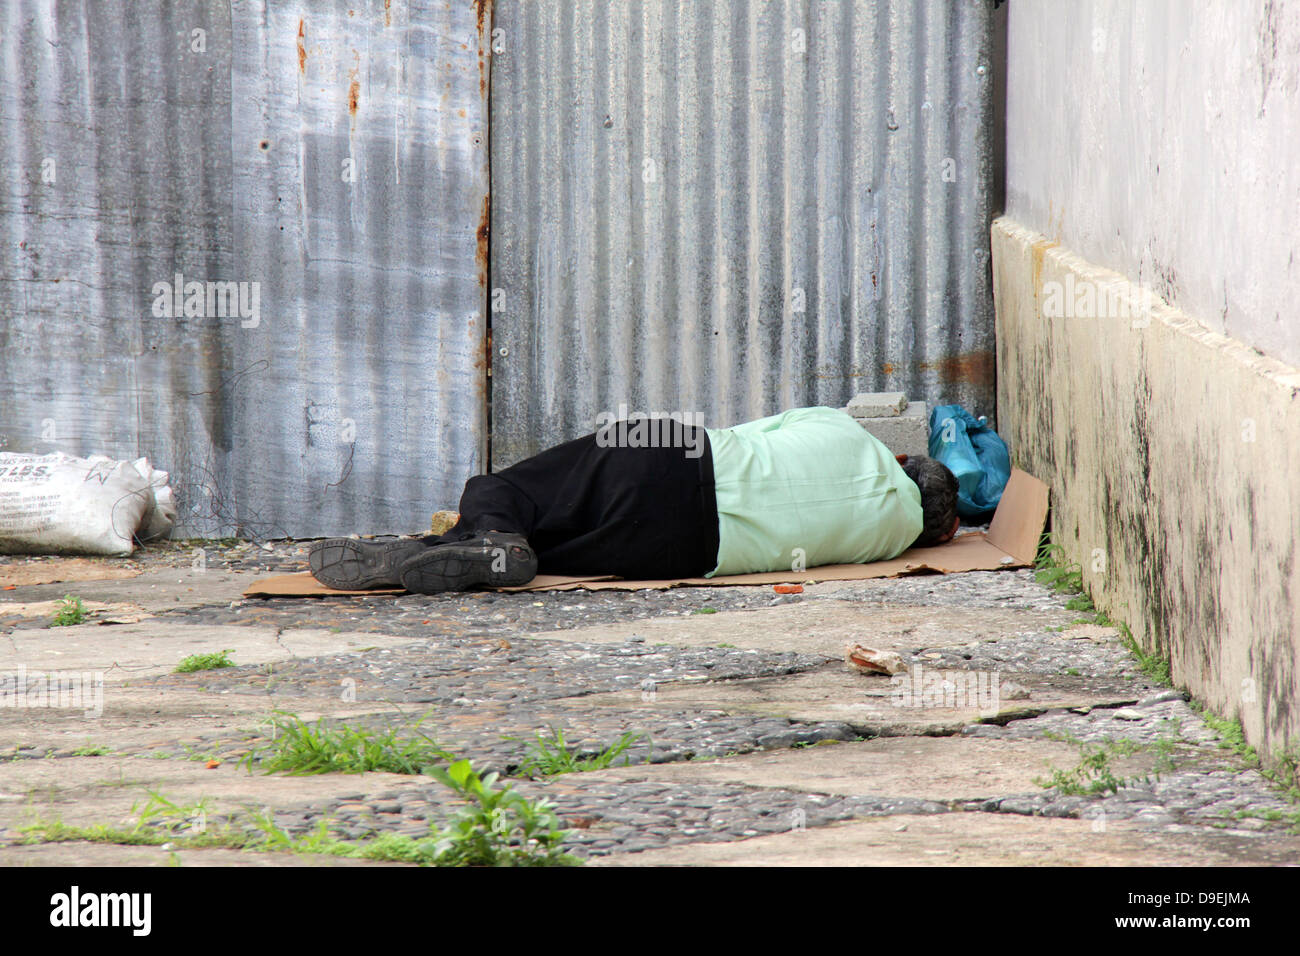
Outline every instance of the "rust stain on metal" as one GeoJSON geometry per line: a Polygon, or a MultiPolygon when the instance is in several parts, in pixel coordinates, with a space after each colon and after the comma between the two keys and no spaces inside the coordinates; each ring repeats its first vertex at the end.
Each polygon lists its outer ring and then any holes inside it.
{"type": "Polygon", "coordinates": [[[487,98],[487,65],[484,52],[486,45],[490,42],[490,38],[485,35],[485,27],[488,23],[488,18],[491,0],[473,0],[477,24],[477,31],[479,39],[478,64],[480,79],[480,97],[487,98]]]}
{"type": "Polygon", "coordinates": [[[929,370],[937,370],[941,381],[945,383],[968,382],[974,384],[987,384],[993,382],[995,375],[995,357],[991,351],[981,350],[943,358],[932,362],[921,363],[919,368],[929,370]]]}
{"type": "Polygon", "coordinates": [[[305,45],[305,24],[303,19],[299,19],[297,42],[298,65],[301,73],[305,73],[305,67],[307,56],[305,45]]]}
{"type": "Polygon", "coordinates": [[[486,288],[487,281],[490,223],[490,195],[485,195],[483,199],[480,222],[476,231],[476,254],[475,258],[480,287],[486,288]]]}
{"type": "Polygon", "coordinates": [[[350,114],[355,116],[357,109],[359,98],[359,83],[357,79],[353,78],[350,82],[348,96],[348,109],[350,114]]]}
{"type": "MultiPolygon", "coordinates": [[[[965,382],[984,386],[995,380],[995,357],[991,351],[973,351],[931,361],[919,361],[910,363],[911,367],[919,371],[937,371],[941,382],[948,384],[965,382]]],[[[882,373],[888,376],[906,372],[905,366],[892,362],[884,362],[880,367],[882,373]]]]}
{"type": "Polygon", "coordinates": [[[487,398],[488,383],[492,375],[492,331],[489,327],[475,349],[473,367],[484,374],[474,376],[476,392],[480,400],[486,402],[487,398]]]}
{"type": "Polygon", "coordinates": [[[385,26],[391,26],[391,0],[384,0],[385,22],[385,26]]]}

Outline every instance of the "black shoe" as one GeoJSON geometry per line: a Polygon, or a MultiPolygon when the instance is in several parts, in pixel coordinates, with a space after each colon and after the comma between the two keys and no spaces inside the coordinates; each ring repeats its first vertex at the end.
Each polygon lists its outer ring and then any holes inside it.
{"type": "Polygon", "coordinates": [[[468,589],[479,585],[496,586],[524,586],[536,576],[538,565],[536,555],[523,535],[491,532],[468,535],[464,540],[434,545],[404,562],[401,569],[401,583],[410,592],[429,594],[468,589]]]}
{"type": "Polygon", "coordinates": [[[309,563],[312,575],[320,582],[328,587],[343,590],[362,590],[372,588],[397,588],[402,586],[400,570],[404,562],[427,548],[420,539],[404,538],[373,540],[362,540],[351,538],[332,538],[313,543],[310,548],[309,563]]]}

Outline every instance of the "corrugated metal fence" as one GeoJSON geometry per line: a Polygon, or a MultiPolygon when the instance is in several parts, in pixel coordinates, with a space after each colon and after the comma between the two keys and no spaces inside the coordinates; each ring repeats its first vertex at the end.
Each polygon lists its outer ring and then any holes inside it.
{"type": "Polygon", "coordinates": [[[9,450],[147,455],[172,474],[181,496],[184,533],[301,535],[355,530],[416,530],[485,463],[487,65],[484,6],[408,0],[187,0],[163,2],[16,0],[0,11],[0,239],[7,250],[0,274],[0,432],[9,450]]]}
{"type": "Polygon", "coordinates": [[[981,414],[994,411],[993,321],[988,246],[993,145],[990,0],[911,0],[688,3],[500,0],[495,13],[492,96],[493,468],[497,468],[590,429],[598,411],[632,408],[702,412],[709,424],[725,425],[805,404],[842,405],[858,391],[897,389],[931,401],[959,401],[981,414]]]}
{"type": "Polygon", "coordinates": [[[487,462],[487,302],[492,318],[492,465],[496,468],[590,428],[597,411],[630,408],[695,411],[722,425],[806,403],[841,404],[859,390],[889,388],[993,410],[992,307],[987,250],[993,140],[989,0],[727,2],[504,0],[431,0],[12,0],[0,12],[0,440],[11,450],[151,456],[179,485],[185,533],[280,535],[417,529],[487,462]],[[488,97],[491,101],[491,289],[488,282],[488,97]]]}

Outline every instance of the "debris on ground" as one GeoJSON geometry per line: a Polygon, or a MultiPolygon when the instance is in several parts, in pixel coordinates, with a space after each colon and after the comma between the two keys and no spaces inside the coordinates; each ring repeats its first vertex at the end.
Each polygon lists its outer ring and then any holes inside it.
{"type": "Polygon", "coordinates": [[[908,671],[907,665],[896,652],[876,650],[857,643],[851,643],[846,646],[845,655],[846,663],[863,673],[893,675],[908,671]]]}

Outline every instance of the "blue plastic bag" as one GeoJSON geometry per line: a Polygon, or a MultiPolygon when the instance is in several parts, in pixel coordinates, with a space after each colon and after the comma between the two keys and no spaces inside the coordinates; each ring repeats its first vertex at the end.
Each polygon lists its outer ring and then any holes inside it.
{"type": "Polygon", "coordinates": [[[1010,476],[1011,464],[1007,445],[986,423],[976,419],[960,404],[936,406],[930,413],[929,454],[953,471],[959,485],[957,512],[963,518],[982,519],[989,517],[996,508],[1010,476]]]}

